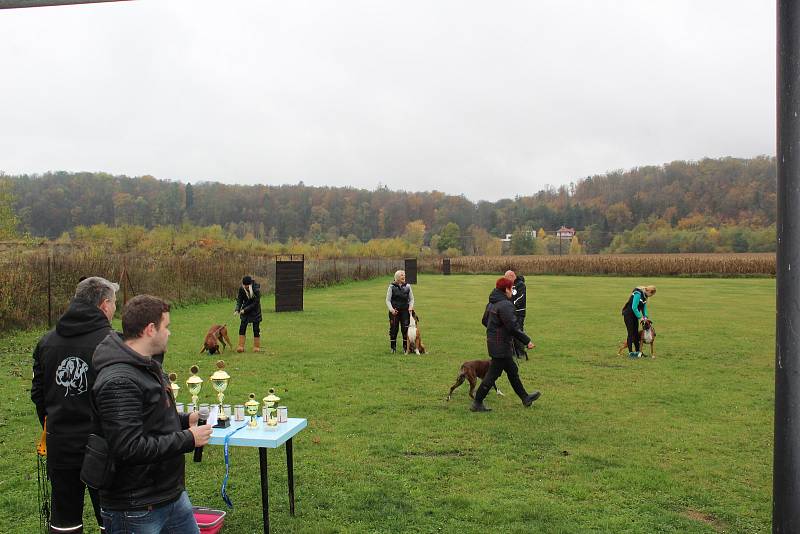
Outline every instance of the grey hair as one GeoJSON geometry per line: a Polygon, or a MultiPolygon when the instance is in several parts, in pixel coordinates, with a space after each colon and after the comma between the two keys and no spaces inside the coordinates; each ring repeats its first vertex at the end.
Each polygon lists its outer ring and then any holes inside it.
{"type": "Polygon", "coordinates": [[[405,275],[405,271],[403,270],[399,270],[395,272],[394,277],[394,281],[396,282],[400,280],[401,275],[405,275]]]}
{"type": "Polygon", "coordinates": [[[116,293],[120,288],[119,284],[110,281],[101,277],[90,277],[83,280],[77,285],[74,299],[79,301],[98,306],[105,300],[115,301],[116,297],[116,293]]]}

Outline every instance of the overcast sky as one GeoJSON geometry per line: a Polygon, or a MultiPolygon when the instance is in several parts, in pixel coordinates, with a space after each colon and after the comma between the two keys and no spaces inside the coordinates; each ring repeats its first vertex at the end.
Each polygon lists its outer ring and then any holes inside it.
{"type": "Polygon", "coordinates": [[[758,0],[416,1],[269,1],[142,0],[129,2],[0,11],[0,170],[9,174],[46,172],[50,170],[95,171],[194,182],[330,185],[375,189],[379,184],[408,191],[439,190],[478,201],[525,195],[611,170],[705,157],[775,154],[775,2],[758,0]]]}

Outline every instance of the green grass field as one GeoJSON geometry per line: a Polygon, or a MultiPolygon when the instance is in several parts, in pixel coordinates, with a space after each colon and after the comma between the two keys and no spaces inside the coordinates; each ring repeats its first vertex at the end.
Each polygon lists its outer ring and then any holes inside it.
{"type": "MultiPolygon", "coordinates": [[[[274,532],[455,532],[542,533],[766,532],[770,531],[774,380],[774,279],[640,279],[597,277],[530,277],[526,328],[538,346],[519,367],[527,389],[544,392],[532,408],[525,410],[503,376],[497,382],[506,397],[488,396],[489,414],[470,413],[466,383],[449,402],[444,399],[462,361],[486,357],[485,332],[479,321],[495,276],[422,276],[414,289],[427,355],[389,355],[384,297],[389,278],[306,291],[304,312],[275,314],[272,298],[263,298],[265,354],[224,354],[232,378],[225,402],[242,403],[252,391],[260,400],[274,386],[292,417],[307,417],[310,425],[294,439],[297,517],[289,518],[284,448],[270,451],[271,520],[274,532]],[[620,310],[632,287],[646,282],[659,286],[649,306],[658,331],[656,359],[629,360],[615,354],[625,332],[620,310]]],[[[35,445],[39,430],[29,393],[31,352],[41,332],[28,332],[0,338],[3,378],[0,382],[0,531],[28,533],[37,531],[35,445]]],[[[182,388],[179,400],[188,401],[185,383],[190,365],[198,363],[206,380],[216,358],[197,354],[209,324],[226,321],[234,338],[238,327],[229,302],[174,309],[166,371],[177,371],[182,388]]],[[[226,521],[226,533],[252,533],[261,529],[258,459],[256,450],[233,448],[230,493],[235,504],[226,521]]],[[[222,447],[207,447],[202,465],[187,461],[187,485],[193,504],[225,508],[218,492],[224,472],[222,447]]],[[[213,392],[207,380],[201,398],[212,403],[213,392]]]]}

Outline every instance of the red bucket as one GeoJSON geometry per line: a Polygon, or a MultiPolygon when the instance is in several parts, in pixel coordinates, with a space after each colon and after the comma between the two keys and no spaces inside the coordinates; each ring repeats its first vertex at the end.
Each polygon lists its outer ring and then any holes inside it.
{"type": "Polygon", "coordinates": [[[201,507],[193,507],[193,513],[198,525],[201,534],[219,534],[222,530],[224,523],[224,518],[227,512],[201,507]]]}

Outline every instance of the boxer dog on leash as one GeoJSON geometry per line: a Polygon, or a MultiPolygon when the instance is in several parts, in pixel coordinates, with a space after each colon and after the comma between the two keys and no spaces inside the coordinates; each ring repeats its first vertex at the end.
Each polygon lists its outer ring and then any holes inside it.
{"type": "Polygon", "coordinates": [[[407,345],[404,353],[408,354],[414,351],[417,355],[424,354],[426,350],[421,340],[421,335],[417,323],[419,319],[415,311],[413,309],[409,318],[409,324],[407,338],[407,345]]]}
{"type": "Polygon", "coordinates": [[[210,354],[222,353],[226,347],[231,344],[226,326],[225,324],[222,325],[216,324],[211,326],[206,335],[203,346],[200,352],[201,354],[206,351],[210,354]],[[222,350],[220,350],[219,344],[222,343],[222,350]]]}
{"type": "MultiPolygon", "coordinates": [[[[650,345],[650,352],[651,358],[655,358],[654,346],[654,342],[656,335],[655,329],[652,323],[648,318],[642,322],[642,329],[638,333],[640,341],[640,348],[644,348],[644,345],[650,345]]],[[[624,350],[627,349],[627,341],[623,341],[618,350],[618,355],[622,355],[624,350]]]]}
{"type": "MultiPolygon", "coordinates": [[[[491,360],[473,360],[464,362],[461,366],[456,381],[450,389],[447,399],[449,401],[454,390],[458,387],[466,380],[469,382],[470,386],[469,394],[470,398],[474,399],[474,392],[478,378],[483,379],[489,368],[491,360]]],[[[505,395],[499,390],[495,383],[494,388],[499,396],[505,395]]]]}

